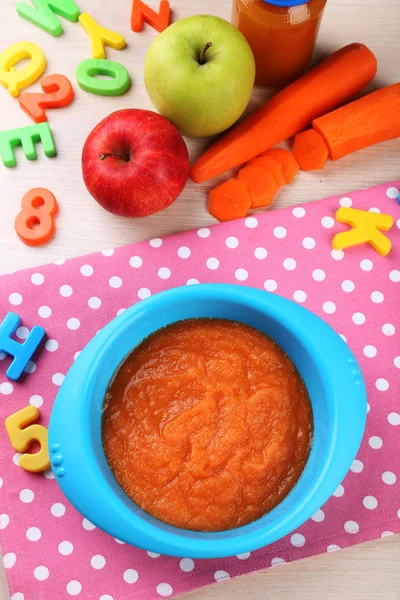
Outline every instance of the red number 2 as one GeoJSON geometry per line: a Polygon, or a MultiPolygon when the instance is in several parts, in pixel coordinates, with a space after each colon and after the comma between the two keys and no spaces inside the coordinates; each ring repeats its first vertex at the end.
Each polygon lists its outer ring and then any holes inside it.
{"type": "Polygon", "coordinates": [[[34,122],[39,123],[47,121],[47,116],[44,108],[59,108],[64,107],[70,104],[74,97],[74,92],[70,82],[65,76],[57,74],[44,77],[40,83],[44,93],[23,93],[18,98],[20,106],[28,116],[32,118],[34,122]]]}

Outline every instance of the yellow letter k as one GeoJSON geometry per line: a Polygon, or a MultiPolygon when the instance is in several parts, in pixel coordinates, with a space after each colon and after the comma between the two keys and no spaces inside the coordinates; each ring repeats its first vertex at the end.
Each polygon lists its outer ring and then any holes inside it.
{"type": "Polygon", "coordinates": [[[393,224],[393,218],[389,215],[379,214],[362,210],[341,207],[336,214],[336,220],[341,223],[345,223],[353,227],[350,231],[339,233],[333,238],[332,245],[334,249],[339,250],[367,243],[382,256],[386,256],[391,251],[391,242],[380,230],[386,231],[390,230],[393,224]]]}

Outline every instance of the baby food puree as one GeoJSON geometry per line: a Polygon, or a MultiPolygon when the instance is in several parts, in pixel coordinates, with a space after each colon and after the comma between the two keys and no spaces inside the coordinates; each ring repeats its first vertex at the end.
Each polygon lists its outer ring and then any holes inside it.
{"type": "Polygon", "coordinates": [[[294,365],[282,349],[261,332],[241,323],[216,319],[191,319],[173,324],[154,333],[140,344],[124,361],[110,386],[105,402],[103,420],[103,441],[106,457],[117,481],[129,497],[141,508],[161,521],[180,528],[206,532],[227,530],[245,525],[261,517],[282,501],[299,479],[309,454],[312,432],[312,411],[306,388],[294,365]]]}

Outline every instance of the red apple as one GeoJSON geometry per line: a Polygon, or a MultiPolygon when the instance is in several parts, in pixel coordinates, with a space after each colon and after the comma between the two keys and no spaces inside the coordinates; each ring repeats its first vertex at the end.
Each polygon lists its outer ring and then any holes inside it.
{"type": "Polygon", "coordinates": [[[189,170],[189,159],[186,144],[176,128],[168,119],[152,111],[136,109],[128,109],[114,112],[99,123],[89,135],[83,148],[82,159],[83,178],[89,192],[102,207],[113,214],[130,217],[144,217],[164,209],[173,203],[181,193],[188,178],[189,170]]]}

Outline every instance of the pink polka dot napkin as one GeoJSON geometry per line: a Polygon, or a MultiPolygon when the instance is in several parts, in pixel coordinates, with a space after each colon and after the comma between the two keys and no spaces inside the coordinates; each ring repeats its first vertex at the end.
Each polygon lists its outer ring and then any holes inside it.
{"type": "Polygon", "coordinates": [[[400,181],[289,209],[272,211],[245,219],[57,263],[0,277],[0,319],[12,309],[24,320],[15,335],[22,341],[34,325],[42,325],[47,331],[47,343],[35,362],[29,362],[24,383],[11,383],[4,375],[10,359],[0,355],[0,421],[29,404],[39,407],[44,425],[48,422],[54,398],[70,365],[91,337],[110,320],[133,303],[167,288],[204,282],[222,282],[253,286],[291,298],[321,316],[341,334],[358,358],[366,379],[369,407],[367,426],[361,449],[348,474],[331,499],[307,523],[287,537],[259,551],[217,560],[199,560],[170,558],[132,548],[98,530],[66,501],[50,472],[36,475],[25,473],[18,465],[18,455],[12,450],[3,425],[0,440],[0,533],[5,567],[13,600],[69,600],[72,596],[84,600],[153,600],[172,596],[197,587],[260,569],[400,532],[400,206],[400,181]],[[393,244],[389,257],[381,257],[367,244],[345,251],[332,251],[331,238],[347,227],[335,222],[335,212],[341,205],[393,215],[395,223],[388,235],[393,244]]]}

